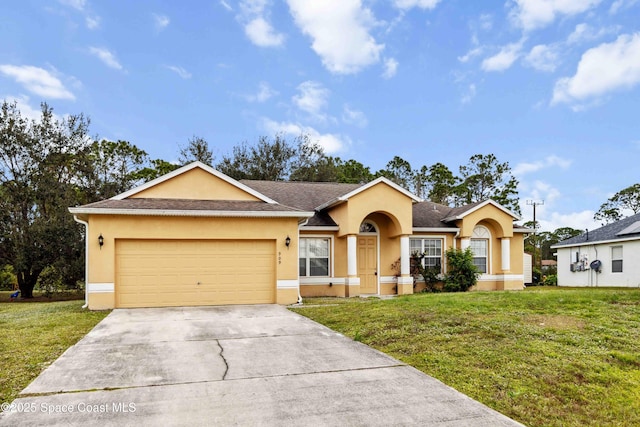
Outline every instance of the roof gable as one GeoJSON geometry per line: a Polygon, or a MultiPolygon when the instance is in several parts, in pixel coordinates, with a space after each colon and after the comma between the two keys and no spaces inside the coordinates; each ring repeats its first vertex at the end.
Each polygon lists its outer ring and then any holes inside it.
{"type": "Polygon", "coordinates": [[[594,230],[588,231],[582,234],[560,242],[550,247],[557,248],[569,246],[575,246],[590,245],[599,242],[636,240],[640,240],[640,230],[637,223],[640,222],[640,213],[639,213],[599,228],[594,230]]]}
{"type": "Polygon", "coordinates": [[[260,201],[268,203],[277,203],[271,199],[255,190],[200,162],[193,162],[174,171],[112,198],[114,200],[121,200],[133,198],[174,199],[213,200],[229,200],[260,201]]]}
{"type": "Polygon", "coordinates": [[[378,185],[387,185],[412,200],[412,202],[418,203],[424,201],[407,190],[384,177],[380,177],[364,185],[358,187],[332,200],[329,200],[323,204],[317,207],[317,210],[321,210],[326,209],[347,201],[351,198],[360,194],[378,185]]]}
{"type": "Polygon", "coordinates": [[[464,206],[453,208],[443,220],[445,222],[450,222],[463,219],[465,217],[487,206],[493,206],[498,209],[502,211],[516,220],[521,220],[520,216],[518,215],[491,199],[487,199],[487,200],[470,204],[464,206]]]}

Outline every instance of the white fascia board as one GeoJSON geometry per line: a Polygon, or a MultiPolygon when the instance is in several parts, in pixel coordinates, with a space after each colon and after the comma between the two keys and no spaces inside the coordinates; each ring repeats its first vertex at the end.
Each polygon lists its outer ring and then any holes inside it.
{"type": "Polygon", "coordinates": [[[459,228],[437,227],[413,227],[413,232],[416,233],[442,232],[449,233],[457,233],[461,230],[459,228]]]}
{"type": "Polygon", "coordinates": [[[533,233],[534,231],[534,230],[529,228],[523,227],[514,227],[513,230],[514,233],[522,233],[526,234],[533,233]]]}
{"type": "Polygon", "coordinates": [[[508,209],[507,209],[498,203],[492,200],[493,199],[489,199],[470,209],[463,212],[462,214],[452,217],[444,218],[446,219],[442,220],[446,222],[454,220],[461,220],[466,216],[490,204],[506,213],[512,217],[516,220],[521,220],[521,217],[508,209]]]}
{"type": "Polygon", "coordinates": [[[123,200],[152,187],[169,180],[184,173],[196,168],[199,168],[236,187],[265,202],[272,204],[277,204],[277,202],[270,198],[228,176],[201,162],[195,161],[171,172],[123,193],[117,195],[111,198],[113,200],[123,200]]]}
{"type": "Polygon", "coordinates": [[[591,246],[603,245],[619,243],[634,241],[640,241],[640,238],[636,237],[625,238],[604,240],[598,241],[587,241],[578,243],[574,243],[561,245],[554,245],[550,246],[550,249],[569,249],[574,247],[591,246]]]}
{"type": "Polygon", "coordinates": [[[410,198],[417,203],[424,201],[422,199],[395,183],[384,177],[380,177],[346,194],[335,199],[325,203],[316,208],[317,212],[322,210],[336,205],[342,203],[346,201],[350,198],[380,183],[384,183],[388,185],[406,196],[410,198]]]}
{"type": "Polygon", "coordinates": [[[263,211],[225,211],[203,210],[171,210],[149,209],[122,209],[88,208],[72,208],[68,211],[73,214],[100,215],[123,215],[146,216],[178,216],[201,217],[258,217],[262,218],[271,217],[311,218],[315,212],[303,212],[279,211],[275,212],[263,211]]]}

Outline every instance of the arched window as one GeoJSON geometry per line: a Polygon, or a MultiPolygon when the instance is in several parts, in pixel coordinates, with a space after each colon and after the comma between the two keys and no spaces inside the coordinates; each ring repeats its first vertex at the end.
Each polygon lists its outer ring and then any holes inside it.
{"type": "Polygon", "coordinates": [[[482,225],[478,225],[474,228],[470,244],[473,255],[473,261],[480,273],[488,273],[489,271],[488,267],[489,263],[489,243],[491,236],[489,229],[482,225]]]}
{"type": "Polygon", "coordinates": [[[361,233],[375,233],[378,231],[377,230],[374,224],[368,221],[365,221],[361,223],[359,231],[361,233]]]}

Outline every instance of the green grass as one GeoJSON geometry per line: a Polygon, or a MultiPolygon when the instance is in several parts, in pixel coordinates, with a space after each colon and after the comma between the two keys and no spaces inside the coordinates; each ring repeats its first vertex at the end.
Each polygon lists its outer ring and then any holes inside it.
{"type": "Polygon", "coordinates": [[[5,302],[4,293],[2,291],[0,309],[0,403],[10,402],[49,365],[68,348],[73,345],[106,316],[109,312],[91,312],[81,308],[84,301],[43,302],[5,302]]]}
{"type": "Polygon", "coordinates": [[[453,294],[418,294],[386,300],[370,299],[305,299],[308,307],[292,308],[297,312],[407,363],[512,418],[530,426],[609,426],[640,425],[640,290],[535,288],[519,292],[476,292],[453,294]]]}

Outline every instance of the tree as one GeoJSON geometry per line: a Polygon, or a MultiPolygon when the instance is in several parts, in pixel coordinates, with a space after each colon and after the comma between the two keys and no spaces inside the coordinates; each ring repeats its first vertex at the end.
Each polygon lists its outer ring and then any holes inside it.
{"type": "Polygon", "coordinates": [[[381,170],[376,173],[377,176],[383,176],[402,187],[411,190],[413,182],[414,173],[409,162],[398,156],[394,156],[392,160],[388,162],[385,169],[381,170]]]}
{"type": "Polygon", "coordinates": [[[272,140],[265,136],[260,137],[256,145],[250,146],[245,142],[233,148],[233,154],[230,156],[223,156],[222,161],[215,167],[221,172],[237,180],[244,179],[281,181],[289,178],[293,161],[296,154],[296,148],[287,142],[283,135],[279,134],[272,140]]]}
{"type": "Polygon", "coordinates": [[[129,142],[121,140],[116,141],[102,140],[93,142],[89,148],[89,156],[90,164],[86,171],[88,178],[88,191],[94,200],[88,201],[107,199],[126,191],[140,184],[144,181],[140,174],[148,163],[148,154],[129,142]]]}
{"type": "Polygon", "coordinates": [[[640,183],[637,183],[621,190],[615,194],[604,203],[601,206],[594,216],[594,220],[601,221],[603,225],[617,221],[626,217],[628,212],[635,214],[640,213],[640,183]]]}
{"type": "Polygon", "coordinates": [[[208,143],[204,138],[193,135],[193,137],[189,139],[186,147],[181,147],[180,149],[178,161],[181,165],[185,165],[194,161],[199,161],[209,166],[213,166],[214,158],[213,152],[209,147],[208,143]]]}
{"type": "Polygon", "coordinates": [[[373,180],[374,177],[370,170],[370,168],[357,161],[352,159],[345,161],[339,158],[335,158],[337,182],[344,183],[367,183],[373,180]]]}
{"type": "Polygon", "coordinates": [[[161,159],[156,159],[149,161],[150,165],[136,172],[135,176],[144,182],[147,182],[178,169],[180,166],[166,161],[161,159]]]}
{"type": "Polygon", "coordinates": [[[326,155],[322,146],[315,142],[311,141],[307,135],[302,135],[296,139],[297,143],[296,151],[292,161],[291,172],[289,179],[293,181],[322,182],[335,182],[337,179],[337,171],[335,159],[326,155]]]}
{"type": "Polygon", "coordinates": [[[436,163],[428,168],[426,176],[426,183],[428,190],[427,196],[430,201],[448,206],[452,203],[459,180],[451,171],[447,166],[441,163],[436,163]]]}
{"type": "Polygon", "coordinates": [[[40,119],[30,121],[21,116],[16,104],[5,101],[0,108],[0,208],[4,219],[0,225],[0,264],[12,264],[23,299],[31,297],[40,273],[48,266],[53,266],[66,283],[73,283],[82,277],[83,231],[68,212],[66,207],[76,205],[85,197],[77,171],[86,168],[87,162],[84,155],[88,150],[88,132],[89,120],[82,115],[72,115],[59,120],[47,104],[42,103],[40,119]]]}
{"type": "Polygon", "coordinates": [[[467,165],[460,166],[460,178],[461,182],[456,188],[457,205],[462,205],[485,200],[490,198],[504,206],[519,214],[520,210],[518,202],[517,191],[518,182],[512,174],[508,162],[500,163],[493,154],[481,155],[483,154],[476,154],[471,157],[467,165]]]}

